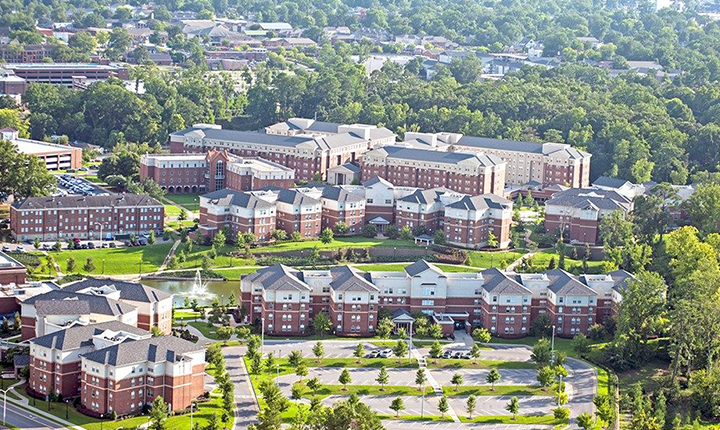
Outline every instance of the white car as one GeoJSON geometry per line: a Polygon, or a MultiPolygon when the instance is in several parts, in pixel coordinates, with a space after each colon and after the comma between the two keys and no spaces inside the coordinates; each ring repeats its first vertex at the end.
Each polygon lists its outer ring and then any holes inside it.
{"type": "Polygon", "coordinates": [[[379,357],[382,358],[389,358],[392,354],[392,349],[384,349],[379,353],[379,357]]]}

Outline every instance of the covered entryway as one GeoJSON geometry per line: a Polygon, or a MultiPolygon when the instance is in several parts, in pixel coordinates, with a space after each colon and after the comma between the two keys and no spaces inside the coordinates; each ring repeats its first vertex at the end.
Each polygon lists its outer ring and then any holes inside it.
{"type": "Polygon", "coordinates": [[[382,216],[378,216],[368,221],[368,223],[375,226],[377,230],[378,233],[384,233],[386,226],[390,224],[390,222],[383,217],[382,216]]]}
{"type": "Polygon", "coordinates": [[[395,331],[401,328],[405,329],[407,333],[412,333],[412,326],[415,320],[412,316],[407,310],[403,309],[396,309],[391,315],[391,319],[395,326],[395,331]]]}

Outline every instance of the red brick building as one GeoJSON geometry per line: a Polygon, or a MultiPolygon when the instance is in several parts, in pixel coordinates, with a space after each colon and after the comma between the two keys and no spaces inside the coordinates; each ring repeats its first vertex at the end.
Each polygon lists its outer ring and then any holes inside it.
{"type": "Polygon", "coordinates": [[[241,285],[241,306],[245,307],[248,322],[254,324],[265,323],[265,333],[299,335],[306,332],[309,321],[320,312],[328,313],[337,334],[365,336],[373,335],[377,324],[377,311],[384,308],[392,312],[424,313],[441,326],[445,334],[474,327],[485,327],[493,334],[502,337],[521,337],[528,334],[533,320],[542,314],[547,314],[558,336],[571,337],[578,333],[585,333],[592,324],[603,322],[613,314],[632,275],[623,271],[597,275],[573,275],[559,269],[537,274],[518,274],[489,269],[476,273],[446,273],[429,263],[421,260],[408,266],[401,272],[364,272],[351,267],[336,267],[326,270],[297,270],[280,265],[264,268],[243,278],[241,285]]]}
{"type": "Polygon", "coordinates": [[[419,189],[413,193],[404,197],[397,199],[395,207],[395,218],[397,227],[400,228],[407,226],[411,229],[415,229],[421,226],[425,227],[426,231],[431,234],[439,229],[444,230],[445,214],[445,206],[460,200],[466,196],[443,187],[427,190],[419,189]]]}
{"type": "Polygon", "coordinates": [[[479,196],[465,196],[460,200],[445,206],[444,211],[444,232],[447,243],[454,245],[471,248],[479,248],[492,245],[487,242],[491,231],[497,243],[491,246],[499,248],[509,247],[513,208],[513,201],[491,194],[487,194],[479,196]]]}
{"type": "Polygon", "coordinates": [[[260,157],[294,170],[296,180],[311,181],[316,173],[326,179],[328,169],[356,160],[376,143],[394,140],[394,133],[387,137],[373,139],[379,129],[375,126],[361,125],[345,126],[334,124],[334,128],[325,132],[311,132],[302,129],[276,128],[268,128],[261,132],[226,130],[217,125],[197,124],[191,128],[171,133],[169,139],[171,153],[204,152],[211,149],[225,150],[242,157],[260,157]]]}
{"type": "Polygon", "coordinates": [[[27,270],[23,264],[6,254],[0,252],[0,285],[15,284],[17,285],[25,283],[27,270]]]}
{"type": "Polygon", "coordinates": [[[114,412],[119,415],[141,413],[146,405],[151,404],[155,397],[162,396],[172,412],[189,408],[191,400],[204,394],[204,348],[173,336],[152,337],[147,331],[115,321],[70,327],[30,340],[30,375],[27,390],[39,396],[45,396],[53,392],[67,398],[79,397],[84,413],[95,416],[106,416],[114,412]]]}
{"type": "Polygon", "coordinates": [[[297,231],[305,238],[316,237],[320,235],[322,223],[323,206],[321,201],[297,189],[282,189],[277,192],[277,196],[275,201],[276,207],[276,213],[277,229],[284,230],[289,236],[297,231]]]}
{"type": "Polygon", "coordinates": [[[591,154],[577,149],[567,144],[547,142],[543,143],[495,139],[485,137],[467,136],[457,133],[426,133],[412,132],[405,134],[405,140],[402,144],[417,148],[425,148],[440,151],[483,154],[496,156],[507,163],[505,180],[507,184],[519,186],[535,182],[544,187],[552,185],[562,185],[574,188],[589,187],[590,160],[591,154]]]}
{"type": "Polygon", "coordinates": [[[164,206],[156,200],[146,195],[124,194],[112,194],[114,195],[41,197],[32,197],[14,202],[10,208],[10,227],[13,238],[20,241],[39,239],[43,241],[65,240],[75,238],[85,239],[90,238],[100,238],[100,230],[106,238],[121,234],[131,234],[140,235],[151,231],[162,232],[164,227],[164,206]]]}
{"type": "Polygon", "coordinates": [[[569,189],[554,193],[551,198],[545,202],[545,220],[544,224],[547,231],[552,233],[560,231],[565,239],[582,243],[595,244],[599,238],[599,227],[601,218],[618,210],[625,215],[632,211],[633,203],[629,197],[616,191],[593,188],[585,188],[583,189],[569,189]]]}
{"type": "Polygon", "coordinates": [[[276,229],[276,205],[260,198],[251,193],[235,191],[224,189],[200,196],[200,213],[199,230],[201,234],[213,236],[216,232],[227,227],[230,231],[233,238],[239,233],[253,233],[259,241],[267,241],[270,237],[270,233],[276,229]]]}
{"type": "Polygon", "coordinates": [[[179,193],[200,193],[211,192],[227,188],[237,191],[247,191],[269,187],[290,188],[294,186],[294,171],[279,164],[255,157],[239,157],[231,154],[226,151],[211,150],[204,154],[146,154],[141,157],[140,172],[140,179],[151,178],[170,194],[179,193]]]}
{"type": "Polygon", "coordinates": [[[505,185],[505,162],[496,156],[487,154],[455,153],[441,151],[411,148],[400,146],[386,146],[366,153],[360,161],[362,178],[366,180],[378,176],[398,186],[405,186],[429,189],[442,187],[465,194],[476,195],[490,193],[502,195],[505,185]]]}

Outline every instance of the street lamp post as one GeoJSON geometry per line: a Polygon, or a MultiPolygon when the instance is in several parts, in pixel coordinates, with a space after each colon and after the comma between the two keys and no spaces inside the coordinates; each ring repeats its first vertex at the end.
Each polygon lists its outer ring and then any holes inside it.
{"type": "Polygon", "coordinates": [[[279,363],[276,363],[276,371],[277,369],[276,378],[276,385],[279,385],[279,363]]]}
{"type": "Polygon", "coordinates": [[[261,358],[264,354],[264,336],[265,326],[264,321],[265,323],[265,318],[263,317],[261,317],[261,358]]]}
{"type": "Polygon", "coordinates": [[[6,405],[7,393],[11,388],[12,387],[9,388],[4,390],[0,390],[3,394],[3,421],[2,419],[3,425],[6,425],[6,405]]]}
{"type": "Polygon", "coordinates": [[[425,395],[425,391],[424,387],[425,385],[424,380],[421,386],[422,393],[421,408],[421,419],[424,418],[424,405],[425,395]]]}
{"type": "Polygon", "coordinates": [[[554,324],[552,327],[551,347],[551,356],[550,360],[551,362],[551,366],[554,366],[555,358],[554,343],[556,330],[556,326],[554,324]]]}

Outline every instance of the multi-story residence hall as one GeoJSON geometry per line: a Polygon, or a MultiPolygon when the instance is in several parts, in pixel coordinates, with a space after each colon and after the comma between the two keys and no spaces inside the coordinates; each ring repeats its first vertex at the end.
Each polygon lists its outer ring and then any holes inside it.
{"type": "Polygon", "coordinates": [[[393,145],[376,149],[365,154],[360,161],[362,178],[366,180],[376,176],[383,178],[396,185],[415,187],[426,189],[443,187],[466,194],[477,195],[489,193],[504,195],[506,163],[496,156],[482,153],[455,153],[424,149],[419,149],[393,145]]]}
{"type": "Polygon", "coordinates": [[[633,202],[628,195],[614,190],[595,188],[585,188],[581,189],[569,189],[555,193],[545,204],[545,227],[548,232],[554,232],[561,231],[566,239],[582,243],[595,244],[599,237],[599,227],[601,218],[615,211],[620,211],[625,215],[632,211],[633,202]]]}
{"type": "Polygon", "coordinates": [[[405,141],[400,144],[415,148],[423,148],[448,152],[477,153],[495,156],[506,162],[505,182],[509,185],[522,185],[530,183],[539,183],[544,187],[552,185],[564,185],[573,188],[589,187],[590,158],[591,154],[574,148],[568,144],[554,143],[543,143],[503,140],[482,137],[466,136],[456,133],[425,133],[411,132],[405,134],[405,141]]]}
{"type": "Polygon", "coordinates": [[[145,405],[151,404],[156,396],[162,396],[171,411],[183,410],[190,406],[190,401],[204,393],[204,383],[205,353],[202,347],[185,340],[172,336],[151,337],[150,332],[116,321],[111,321],[67,328],[30,340],[30,371],[28,390],[42,396],[53,392],[67,398],[79,397],[81,405],[85,413],[96,416],[108,415],[113,412],[124,415],[142,412],[145,405]]]}
{"type": "Polygon", "coordinates": [[[264,268],[243,277],[241,284],[242,303],[247,313],[247,321],[254,324],[264,323],[265,333],[275,334],[298,335],[305,333],[311,319],[321,311],[331,316],[335,334],[366,336],[373,335],[377,324],[378,310],[383,308],[393,311],[423,312],[442,326],[444,335],[450,335],[456,329],[484,327],[499,337],[522,337],[528,333],[533,320],[543,314],[548,315],[559,336],[571,337],[578,333],[585,333],[593,323],[601,323],[613,314],[631,275],[623,270],[599,275],[573,275],[559,269],[535,274],[518,274],[489,269],[476,273],[446,273],[431,264],[421,260],[408,266],[401,272],[364,272],[348,266],[335,267],[327,270],[297,270],[281,265],[264,268]]]}
{"type": "Polygon", "coordinates": [[[151,178],[170,194],[177,193],[205,193],[227,188],[239,191],[246,191],[260,189],[266,187],[293,188],[294,184],[294,171],[279,164],[255,157],[239,157],[231,154],[226,150],[221,151],[211,150],[204,154],[146,154],[141,157],[140,168],[140,179],[151,178]]]}
{"type": "Polygon", "coordinates": [[[45,335],[68,327],[108,321],[117,321],[146,330],[157,327],[161,333],[170,334],[172,330],[172,295],[141,284],[108,279],[88,279],[69,284],[61,288],[31,297],[21,302],[20,307],[23,340],[45,335]]]}
{"type": "Polygon", "coordinates": [[[100,238],[101,231],[106,238],[119,234],[143,234],[151,231],[162,232],[164,224],[164,206],[156,200],[146,195],[120,194],[88,196],[31,197],[14,202],[10,208],[10,227],[13,238],[20,241],[39,239],[45,241],[63,240],[74,238],[100,238]]]}
{"type": "Polygon", "coordinates": [[[269,239],[269,234],[277,228],[291,234],[297,231],[304,237],[316,237],[324,227],[333,229],[338,222],[344,222],[348,227],[350,233],[359,233],[364,225],[365,215],[365,199],[340,187],[325,186],[317,188],[313,187],[289,189],[240,192],[226,189],[207,194],[200,197],[200,219],[199,228],[202,234],[211,235],[224,227],[228,227],[233,234],[251,232],[261,241],[269,239]]]}
{"type": "Polygon", "coordinates": [[[318,122],[304,119],[292,119],[285,123],[269,127],[260,132],[225,130],[217,125],[199,124],[187,129],[171,133],[169,138],[171,153],[194,152],[204,152],[210,149],[226,150],[242,157],[260,157],[295,170],[295,179],[309,181],[316,173],[326,178],[328,169],[350,162],[354,162],[358,157],[374,147],[395,141],[395,135],[387,129],[365,124],[344,125],[318,122]]]}

